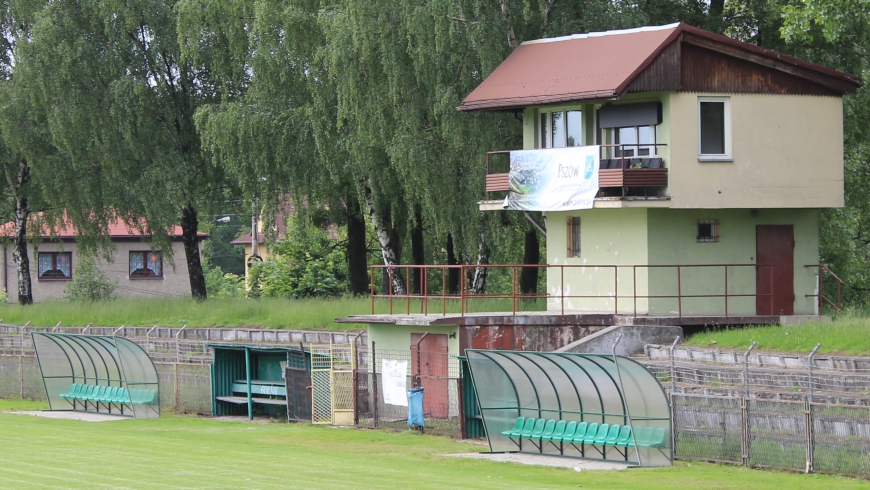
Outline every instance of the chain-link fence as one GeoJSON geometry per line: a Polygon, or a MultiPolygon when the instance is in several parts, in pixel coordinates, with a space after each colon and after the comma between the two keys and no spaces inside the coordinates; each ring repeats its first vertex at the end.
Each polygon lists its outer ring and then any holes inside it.
{"type": "Polygon", "coordinates": [[[460,404],[459,381],[460,375],[459,360],[442,352],[407,350],[388,350],[376,349],[374,355],[365,347],[360,347],[357,352],[358,358],[355,376],[356,396],[356,421],[359,426],[407,429],[408,407],[385,404],[382,377],[382,360],[406,361],[407,365],[406,387],[422,386],[424,390],[424,413],[427,432],[458,437],[460,433],[460,404]]]}

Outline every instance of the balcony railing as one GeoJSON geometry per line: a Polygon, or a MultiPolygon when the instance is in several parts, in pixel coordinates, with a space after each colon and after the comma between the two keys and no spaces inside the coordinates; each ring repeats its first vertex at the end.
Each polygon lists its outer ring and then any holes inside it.
{"type": "MultiPolygon", "coordinates": [[[[653,148],[667,146],[664,144],[616,144],[612,145],[600,145],[599,178],[600,198],[618,191],[620,197],[626,197],[630,188],[642,190],[645,196],[649,188],[668,187],[668,169],[664,167],[664,159],[655,155],[635,155],[644,150],[651,154],[653,148]]],[[[488,201],[492,192],[509,191],[509,173],[491,173],[491,155],[498,155],[511,154],[511,150],[487,152],[486,163],[486,180],[485,187],[488,201]]],[[[538,150],[513,150],[516,151],[548,151],[553,149],[540,149],[538,150]]]]}
{"type": "Polygon", "coordinates": [[[377,265],[371,267],[371,313],[376,315],[376,299],[387,300],[389,314],[462,315],[473,312],[501,312],[515,315],[520,312],[546,310],[554,314],[577,313],[608,313],[632,316],[734,316],[735,306],[739,316],[755,315],[759,298],[773,297],[775,289],[771,265],[759,264],[616,265],[513,265],[377,265]],[[520,282],[523,270],[535,268],[547,275],[547,288],[555,294],[522,292],[520,282]],[[473,292],[471,276],[475,273],[486,272],[487,292],[473,292]],[[397,295],[385,284],[392,284],[395,273],[402,277],[407,291],[397,295]],[[658,308],[668,313],[650,313],[650,300],[662,302],[658,308]],[[769,283],[765,293],[757,293],[758,282],[769,283]],[[485,299],[483,310],[470,304],[485,299]],[[450,276],[454,276],[455,290],[450,289],[450,276]],[[586,304],[572,307],[571,300],[586,304]],[[412,292],[410,286],[413,282],[419,290],[412,292]],[[386,280],[383,287],[379,284],[381,280],[386,280]],[[608,305],[598,309],[594,305],[608,305]]]}

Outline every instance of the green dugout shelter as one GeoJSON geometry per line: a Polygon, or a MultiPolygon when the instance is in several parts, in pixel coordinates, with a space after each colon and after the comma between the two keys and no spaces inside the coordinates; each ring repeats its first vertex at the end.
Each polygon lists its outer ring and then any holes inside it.
{"type": "Polygon", "coordinates": [[[300,346],[272,346],[211,343],[207,345],[214,350],[214,360],[211,366],[213,406],[213,416],[247,415],[250,420],[256,413],[293,420],[311,420],[310,369],[310,354],[300,346]]]}
{"type": "Polygon", "coordinates": [[[544,352],[524,352],[467,349],[466,354],[488,442],[492,452],[528,452],[623,462],[641,466],[665,466],[673,463],[671,416],[669,401],[660,383],[646,368],[629,358],[611,355],[544,352]]]}
{"type": "Polygon", "coordinates": [[[148,355],[141,347],[129,340],[121,337],[92,335],[33,332],[32,337],[49,404],[51,410],[75,410],[122,415],[137,418],[156,418],[160,416],[160,401],[159,382],[156,367],[148,355]]]}

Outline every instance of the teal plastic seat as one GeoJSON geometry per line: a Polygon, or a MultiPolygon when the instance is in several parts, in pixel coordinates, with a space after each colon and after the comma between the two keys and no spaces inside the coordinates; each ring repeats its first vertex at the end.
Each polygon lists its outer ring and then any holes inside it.
{"type": "Polygon", "coordinates": [[[115,395],[116,395],[119,387],[109,387],[104,393],[104,394],[96,399],[96,401],[106,403],[112,403],[115,395]]]}
{"type": "Polygon", "coordinates": [[[617,424],[612,424],[606,436],[602,439],[596,439],[596,444],[608,446],[614,446],[620,434],[621,427],[617,424]]]}
{"type": "Polygon", "coordinates": [[[521,437],[531,439],[537,436],[540,436],[544,429],[546,421],[545,419],[538,419],[535,423],[534,428],[531,433],[527,434],[522,434],[521,437]]]}
{"type": "Polygon", "coordinates": [[[82,385],[78,393],[74,397],[74,399],[79,400],[83,400],[95,389],[95,385],[82,385]]]}
{"type": "Polygon", "coordinates": [[[60,394],[59,397],[62,398],[73,398],[77,394],[81,387],[82,386],[76,383],[73,383],[67,393],[60,394]]]}
{"type": "Polygon", "coordinates": [[[525,421],[525,417],[518,417],[515,422],[513,428],[509,430],[501,432],[501,435],[507,437],[512,437],[514,433],[519,434],[523,427],[525,421]]]}
{"type": "Polygon", "coordinates": [[[521,437],[521,438],[525,436],[530,435],[533,430],[536,420],[531,417],[526,419],[522,430],[517,434],[513,437],[521,437]]]}
{"type": "Polygon", "coordinates": [[[603,440],[606,435],[609,428],[609,424],[604,424],[599,425],[597,433],[587,432],[587,435],[583,442],[585,444],[595,444],[595,441],[600,438],[603,440]]]}
{"type": "Polygon", "coordinates": [[[648,441],[649,447],[661,447],[665,446],[665,428],[657,428],[651,437],[648,441]]]}
{"type": "Polygon", "coordinates": [[[537,434],[532,434],[530,438],[532,440],[542,440],[546,436],[548,437],[552,435],[555,429],[556,421],[551,419],[547,421],[543,431],[537,434]]]}
{"type": "Polygon", "coordinates": [[[631,440],[631,427],[627,425],[623,426],[619,435],[619,436],[615,442],[614,445],[618,447],[627,447],[631,440]]]}
{"type": "Polygon", "coordinates": [[[564,441],[568,442],[572,441],[575,435],[577,429],[578,423],[575,421],[571,421],[566,425],[564,432],[560,435],[554,434],[551,439],[551,441],[556,442],[560,442],[564,441]]]}
{"type": "Polygon", "coordinates": [[[636,443],[637,447],[648,447],[649,441],[654,433],[654,428],[650,427],[642,427],[635,431],[635,443],[635,444],[631,444],[627,447],[634,447],[636,443]]]}
{"type": "Polygon", "coordinates": [[[95,392],[89,399],[91,401],[95,401],[95,402],[101,399],[105,394],[109,387],[105,386],[99,386],[97,390],[95,392]]]}
{"type": "Polygon", "coordinates": [[[89,401],[91,397],[95,395],[99,388],[99,386],[95,385],[88,385],[88,387],[86,391],[79,396],[79,399],[83,401],[89,401]]]}
{"type": "Polygon", "coordinates": [[[546,434],[542,435],[541,440],[553,441],[557,436],[561,441],[561,438],[564,433],[566,429],[567,421],[562,420],[557,423],[554,430],[551,434],[546,434]]]}
{"type": "Polygon", "coordinates": [[[597,431],[598,427],[598,423],[590,423],[586,428],[586,430],[581,432],[579,425],[578,430],[573,440],[574,443],[578,443],[582,444],[588,435],[592,435],[594,437],[597,431]]]}
{"type": "Polygon", "coordinates": [[[118,393],[117,395],[118,399],[117,403],[124,404],[130,403],[130,394],[127,388],[121,388],[118,393]]]}

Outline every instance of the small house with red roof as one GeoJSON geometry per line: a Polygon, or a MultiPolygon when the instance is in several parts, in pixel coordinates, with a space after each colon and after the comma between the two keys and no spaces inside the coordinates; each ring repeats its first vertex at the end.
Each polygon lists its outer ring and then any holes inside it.
{"type": "MultiPolygon", "coordinates": [[[[117,218],[109,223],[107,231],[115,249],[110,262],[101,257],[95,259],[95,264],[114,282],[118,282],[114,294],[119,297],[190,297],[190,285],[180,226],[175,226],[170,232],[172,264],[163,252],[151,249],[149,237],[138,227],[117,218]]],[[[46,225],[41,226],[40,239],[30,239],[29,248],[30,270],[33,298],[35,302],[61,299],[68,284],[76,275],[76,269],[80,259],[77,243],[78,231],[70,224],[53,228],[46,225]]],[[[12,244],[3,244],[3,270],[2,285],[11,303],[17,301],[17,277],[12,244]]],[[[0,232],[4,236],[11,236],[13,232],[13,223],[6,223],[0,232]]],[[[199,233],[199,243],[208,238],[207,234],[199,233]]]]}

